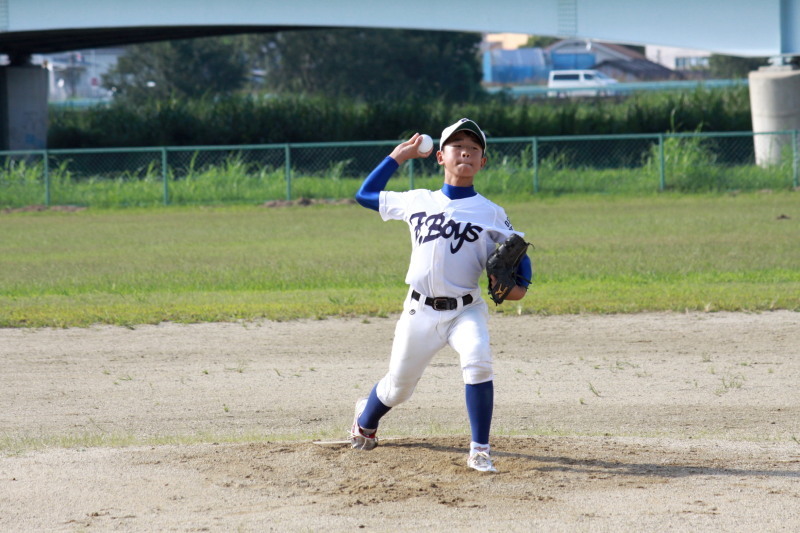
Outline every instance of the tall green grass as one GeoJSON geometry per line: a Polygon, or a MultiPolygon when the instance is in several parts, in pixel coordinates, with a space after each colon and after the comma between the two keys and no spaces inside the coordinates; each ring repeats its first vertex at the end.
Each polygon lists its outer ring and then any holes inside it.
{"type": "Polygon", "coordinates": [[[631,133],[660,133],[676,131],[748,131],[752,129],[748,87],[733,87],[721,89],[700,88],[690,91],[643,92],[615,99],[548,99],[520,100],[500,96],[483,98],[475,102],[450,103],[411,95],[406,99],[389,99],[372,102],[298,95],[240,96],[227,98],[179,99],[134,107],[119,105],[80,110],[51,110],[48,143],[51,148],[79,148],[153,146],[226,145],[401,139],[416,131],[426,131],[435,136],[443,127],[464,116],[474,119],[493,138],[532,136],[631,133]]]}
{"type": "MultiPolygon", "coordinates": [[[[338,316],[384,316],[398,311],[406,289],[403,280],[409,256],[408,232],[403,223],[383,223],[375,212],[353,205],[314,205],[306,207],[178,207],[103,211],[20,213],[0,214],[0,327],[39,326],[83,326],[96,323],[131,325],[169,321],[191,322],[338,316]]],[[[800,204],[795,193],[629,197],[571,196],[521,200],[513,194],[491,197],[506,207],[514,223],[536,246],[532,253],[536,279],[528,296],[519,303],[509,302],[493,309],[502,313],[600,313],[701,310],[765,311],[775,309],[800,310],[800,246],[800,204]]]]}
{"type": "MultiPolygon", "coordinates": [[[[168,168],[165,181],[160,166],[152,162],[144,167],[105,175],[85,175],[73,173],[69,160],[63,160],[57,167],[49,169],[46,185],[42,163],[8,160],[0,175],[0,207],[20,207],[39,204],[89,206],[98,208],[155,206],[164,204],[193,205],[257,204],[286,198],[352,199],[364,176],[347,169],[351,161],[333,159],[314,172],[291,171],[288,183],[285,167],[245,161],[241,153],[208,165],[196,165],[193,158],[185,169],[168,168]]],[[[686,137],[669,137],[664,140],[663,159],[656,143],[632,165],[608,169],[584,162],[572,154],[568,142],[561,143],[558,151],[533,164],[529,148],[524,148],[516,155],[490,154],[490,162],[480,176],[480,189],[487,195],[523,195],[580,193],[629,194],[653,194],[662,189],[681,192],[751,191],[764,189],[787,190],[793,185],[792,153],[787,153],[780,164],[764,167],[751,164],[725,164],[719,161],[719,154],[711,148],[714,138],[686,137]]],[[[437,188],[441,181],[441,171],[433,162],[415,162],[404,165],[391,182],[390,189],[402,190],[412,187],[437,188]]],[[[636,158],[635,150],[630,157],[636,158]]]]}

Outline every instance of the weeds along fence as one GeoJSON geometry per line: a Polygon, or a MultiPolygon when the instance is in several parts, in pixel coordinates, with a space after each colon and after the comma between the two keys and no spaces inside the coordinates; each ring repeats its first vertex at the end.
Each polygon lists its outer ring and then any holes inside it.
{"type": "MultiPolygon", "coordinates": [[[[369,142],[55,150],[0,152],[0,207],[71,205],[100,207],[212,204],[247,204],[308,198],[351,199],[364,177],[391,151],[398,141],[369,142]]],[[[697,192],[798,188],[798,131],[760,133],[692,133],[503,138],[490,140],[487,148],[488,164],[477,180],[478,190],[487,195],[592,193],[652,193],[664,191],[697,192]]],[[[442,177],[434,157],[406,162],[387,187],[392,190],[439,187],[442,177]]]]}

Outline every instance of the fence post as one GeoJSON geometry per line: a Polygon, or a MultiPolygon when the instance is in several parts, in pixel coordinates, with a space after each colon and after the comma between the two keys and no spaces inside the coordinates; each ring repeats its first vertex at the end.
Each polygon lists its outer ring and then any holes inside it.
{"type": "Polygon", "coordinates": [[[285,169],[286,191],[286,200],[290,202],[292,198],[291,175],[291,163],[290,146],[288,143],[284,145],[285,163],[285,169]]]}
{"type": "Polygon", "coordinates": [[[538,152],[538,138],[533,136],[532,141],[532,154],[533,176],[533,192],[538,194],[539,190],[539,175],[538,152]]]}
{"type": "Polygon", "coordinates": [[[792,144],[793,150],[793,169],[792,167],[793,175],[793,187],[796,188],[800,187],[800,183],[798,175],[798,130],[793,130],[792,135],[793,140],[792,144]]]}
{"type": "Polygon", "coordinates": [[[167,148],[162,146],[161,153],[162,181],[163,187],[163,201],[165,206],[169,204],[169,195],[168,178],[167,163],[168,159],[167,154],[167,148]]]}
{"type": "Polygon", "coordinates": [[[43,167],[45,190],[45,205],[50,208],[51,202],[51,187],[49,169],[49,155],[47,150],[44,150],[43,155],[43,167]]]}
{"type": "Polygon", "coordinates": [[[664,141],[664,134],[658,134],[659,146],[659,191],[662,192],[665,190],[665,164],[664,141]]]}

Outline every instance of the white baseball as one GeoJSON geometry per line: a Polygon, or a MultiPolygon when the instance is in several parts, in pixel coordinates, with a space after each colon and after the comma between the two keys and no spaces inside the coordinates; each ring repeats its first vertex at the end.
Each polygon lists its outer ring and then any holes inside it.
{"type": "Polygon", "coordinates": [[[418,152],[421,154],[425,154],[430,152],[433,148],[433,141],[431,137],[424,133],[421,137],[421,141],[418,147],[418,152]]]}

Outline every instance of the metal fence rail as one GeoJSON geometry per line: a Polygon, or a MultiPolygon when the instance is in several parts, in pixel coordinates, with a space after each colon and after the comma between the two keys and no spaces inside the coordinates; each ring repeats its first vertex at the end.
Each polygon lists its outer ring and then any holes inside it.
{"type": "MultiPolygon", "coordinates": [[[[362,180],[398,141],[307,144],[164,147],[19,151],[0,152],[0,206],[13,207],[35,204],[54,205],[132,205],[214,203],[248,203],[309,197],[351,197],[362,180]]],[[[489,161],[479,180],[481,191],[491,194],[598,192],[714,191],[798,188],[798,131],[775,132],[693,133],[501,138],[488,140],[487,154],[489,161]]],[[[424,180],[440,180],[440,169],[434,157],[407,162],[393,188],[400,189],[431,185],[424,180]]]]}

